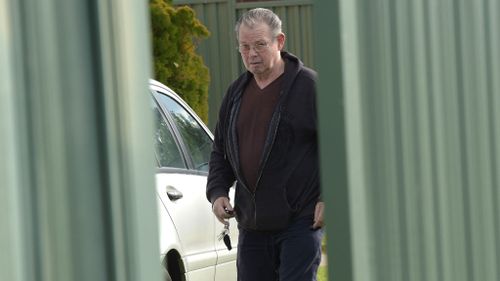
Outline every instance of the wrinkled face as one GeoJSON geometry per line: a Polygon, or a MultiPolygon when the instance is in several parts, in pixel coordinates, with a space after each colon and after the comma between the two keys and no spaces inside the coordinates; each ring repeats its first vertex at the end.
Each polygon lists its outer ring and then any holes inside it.
{"type": "Polygon", "coordinates": [[[264,76],[272,72],[280,58],[280,52],[283,47],[285,38],[283,34],[277,36],[273,36],[268,25],[261,23],[251,28],[243,24],[239,27],[239,48],[243,62],[247,70],[254,74],[256,76],[264,76]]]}

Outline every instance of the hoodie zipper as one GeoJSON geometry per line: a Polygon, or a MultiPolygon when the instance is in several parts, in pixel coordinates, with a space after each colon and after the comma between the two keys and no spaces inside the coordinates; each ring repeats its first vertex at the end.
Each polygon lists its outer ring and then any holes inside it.
{"type": "Polygon", "coordinates": [[[229,119],[226,130],[227,137],[226,137],[229,141],[224,150],[224,157],[236,167],[234,171],[238,182],[251,196],[254,210],[253,224],[253,228],[256,228],[256,212],[255,193],[250,191],[250,190],[243,180],[238,180],[238,179],[242,179],[239,169],[239,160],[237,156],[238,152],[234,144],[235,139],[234,130],[235,126],[234,123],[236,120],[236,114],[239,109],[240,103],[232,103],[232,104],[229,110],[229,119]]]}
{"type": "Polygon", "coordinates": [[[279,110],[277,118],[276,125],[274,129],[273,136],[272,140],[264,160],[260,168],[259,175],[256,182],[255,187],[255,189],[253,193],[255,193],[257,189],[263,173],[264,168],[268,160],[271,153],[276,139],[277,133],[279,126],[281,118],[281,108],[279,108],[279,110]]]}
{"type": "Polygon", "coordinates": [[[257,189],[259,185],[260,180],[262,176],[264,168],[268,160],[275,142],[276,137],[281,118],[281,111],[280,111],[277,118],[278,118],[275,129],[274,128],[273,136],[269,149],[262,164],[260,168],[259,175],[256,182],[255,187],[255,188],[252,193],[252,201],[254,208],[254,224],[256,228],[257,226],[256,222],[257,220],[257,215],[255,198],[257,189]]]}

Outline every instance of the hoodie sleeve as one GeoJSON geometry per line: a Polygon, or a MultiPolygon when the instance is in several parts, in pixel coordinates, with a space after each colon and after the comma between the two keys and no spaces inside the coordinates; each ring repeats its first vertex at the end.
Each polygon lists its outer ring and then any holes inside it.
{"type": "Polygon", "coordinates": [[[225,154],[225,124],[227,124],[228,112],[229,112],[228,99],[229,93],[227,93],[222,103],[219,113],[219,119],[215,128],[213,146],[209,162],[209,172],[207,182],[206,194],[207,198],[212,204],[218,197],[228,197],[229,189],[236,179],[232,168],[225,154]]]}

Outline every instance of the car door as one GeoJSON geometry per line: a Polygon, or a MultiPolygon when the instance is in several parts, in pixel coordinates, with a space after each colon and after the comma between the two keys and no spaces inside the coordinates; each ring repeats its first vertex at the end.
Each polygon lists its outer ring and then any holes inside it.
{"type": "MultiPolygon", "coordinates": [[[[192,169],[192,160],[186,158],[184,143],[178,139],[178,134],[167,109],[162,105],[155,104],[155,115],[157,127],[155,131],[155,150],[159,166],[156,176],[157,192],[162,203],[165,207],[173,222],[180,241],[182,259],[188,280],[215,280],[215,266],[217,258],[214,243],[215,235],[212,231],[215,225],[209,204],[205,198],[206,180],[206,174],[192,169]]],[[[156,98],[163,94],[155,94],[156,98]]]]}

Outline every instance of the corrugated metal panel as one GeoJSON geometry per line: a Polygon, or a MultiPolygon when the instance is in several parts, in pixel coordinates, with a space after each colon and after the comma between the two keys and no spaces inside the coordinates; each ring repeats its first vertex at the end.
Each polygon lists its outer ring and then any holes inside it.
{"type": "Polygon", "coordinates": [[[313,36],[312,23],[312,0],[271,1],[238,3],[234,0],[180,0],[173,3],[178,6],[187,4],[194,9],[197,17],[211,31],[211,36],[199,44],[199,51],[210,71],[211,81],[209,91],[209,126],[213,128],[218,118],[218,111],[223,97],[228,86],[244,69],[240,56],[236,49],[237,43],[234,31],[234,26],[238,18],[243,12],[256,7],[265,7],[273,10],[283,19],[283,29],[287,36],[286,49],[300,57],[306,65],[314,67],[312,41],[313,36]]]}
{"type": "Polygon", "coordinates": [[[234,9],[234,1],[221,0],[223,1],[173,1],[177,5],[189,4],[196,13],[196,17],[208,28],[211,33],[210,37],[200,43],[198,51],[202,56],[206,65],[208,66],[210,73],[209,102],[209,124],[212,129],[218,118],[218,109],[227,88],[231,81],[237,77],[237,72],[239,55],[236,49],[236,39],[233,31],[236,20],[234,9]]]}
{"type": "Polygon", "coordinates": [[[148,34],[147,3],[139,1],[121,1],[117,0],[95,1],[26,0],[22,1],[0,1],[0,253],[0,280],[25,281],[61,281],[160,280],[160,267],[153,171],[153,154],[150,143],[153,125],[147,86],[151,67],[148,34]]]}
{"type": "Polygon", "coordinates": [[[321,125],[324,185],[338,190],[324,189],[331,205],[344,206],[329,220],[331,252],[330,266],[333,280],[437,280],[500,281],[500,136],[500,40],[499,33],[500,3],[494,0],[471,1],[433,0],[404,1],[384,0],[318,1],[316,26],[322,36],[317,37],[317,58],[320,75],[320,121],[321,125]],[[345,166],[345,172],[330,172],[332,166],[345,166]],[[331,110],[341,111],[341,117],[332,121],[331,110]],[[336,221],[345,222],[344,229],[332,226],[336,221]],[[347,152],[346,158],[336,157],[342,150],[347,152]],[[343,65],[337,71],[333,64],[339,62],[343,65]],[[331,129],[337,129],[337,134],[330,134],[331,129]],[[334,71],[342,77],[333,77],[334,71]],[[342,146],[332,148],[331,143],[342,146]],[[341,257],[352,256],[348,261],[341,257]],[[335,245],[345,243],[350,246],[335,245]]]}

